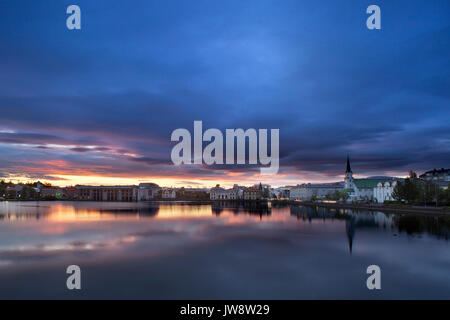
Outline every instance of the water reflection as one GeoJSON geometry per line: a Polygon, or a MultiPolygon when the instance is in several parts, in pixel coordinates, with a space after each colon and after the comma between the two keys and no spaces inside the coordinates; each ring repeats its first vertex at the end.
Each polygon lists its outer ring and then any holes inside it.
{"type": "Polygon", "coordinates": [[[261,220],[263,216],[271,216],[271,208],[269,203],[265,202],[239,202],[221,201],[217,201],[211,205],[213,213],[218,216],[226,209],[227,209],[236,215],[241,214],[247,214],[259,216],[261,220]]]}
{"type": "Polygon", "coordinates": [[[127,208],[119,208],[99,209],[99,213],[104,214],[109,214],[117,216],[120,215],[131,215],[139,217],[153,217],[157,215],[158,215],[159,210],[159,206],[157,205],[150,205],[145,207],[127,208]]]}
{"type": "Polygon", "coordinates": [[[446,216],[422,216],[418,219],[417,216],[409,215],[399,215],[393,217],[394,222],[400,233],[401,232],[405,232],[410,235],[419,234],[425,233],[433,235],[440,239],[448,240],[450,233],[450,217],[446,216]]]}
{"type": "Polygon", "coordinates": [[[153,202],[143,203],[68,202],[0,202],[0,298],[23,297],[58,297],[67,293],[56,290],[65,279],[60,279],[54,283],[44,283],[25,294],[16,282],[36,282],[54,278],[53,274],[68,264],[81,264],[95,275],[89,282],[88,297],[105,298],[285,298],[335,298],[370,297],[365,290],[365,266],[377,263],[383,268],[395,287],[386,286],[379,297],[422,297],[425,292],[438,298],[450,292],[450,253],[448,245],[450,217],[407,214],[385,214],[381,212],[329,209],[315,207],[283,206],[271,207],[270,204],[217,202],[212,204],[153,202]],[[126,287],[126,292],[110,286],[111,277],[126,287]],[[419,282],[411,286],[411,276],[419,282]]]}
{"type": "Polygon", "coordinates": [[[427,234],[435,236],[440,239],[448,240],[450,233],[450,216],[432,216],[413,214],[401,214],[385,213],[374,211],[365,211],[345,209],[332,209],[316,207],[290,206],[290,214],[298,219],[311,222],[315,219],[328,220],[344,220],[346,224],[347,235],[349,236],[349,242],[351,245],[356,229],[389,229],[393,231],[405,232],[409,235],[416,235],[427,234]]]}
{"type": "MultiPolygon", "coordinates": [[[[277,213],[274,217],[272,213],[272,208],[269,203],[251,202],[244,203],[240,202],[219,201],[211,204],[173,203],[165,202],[129,203],[81,202],[0,202],[0,221],[42,220],[41,219],[57,222],[121,220],[129,221],[134,219],[138,220],[147,218],[166,219],[195,219],[216,217],[229,218],[245,215],[257,217],[260,221],[264,218],[268,221],[286,221],[289,217],[280,213],[284,212],[288,209],[291,216],[299,220],[311,222],[315,220],[332,221],[336,220],[345,222],[345,229],[349,240],[350,252],[356,230],[367,229],[390,229],[393,233],[404,232],[410,236],[425,234],[433,235],[440,239],[448,240],[450,233],[450,216],[431,216],[412,214],[399,214],[343,209],[331,209],[319,207],[297,206],[284,206],[273,208],[277,213]]],[[[228,221],[246,221],[242,220],[228,219],[228,221]]]]}
{"type": "Polygon", "coordinates": [[[97,220],[124,219],[144,217],[155,217],[158,213],[160,207],[156,204],[147,204],[143,205],[123,203],[80,202],[0,202],[0,220],[16,220],[39,219],[64,221],[85,220],[89,220],[93,221],[97,220]]]}

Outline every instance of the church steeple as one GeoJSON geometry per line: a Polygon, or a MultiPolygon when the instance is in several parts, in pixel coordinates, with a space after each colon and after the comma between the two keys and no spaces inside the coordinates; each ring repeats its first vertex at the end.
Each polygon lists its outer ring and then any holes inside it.
{"type": "Polygon", "coordinates": [[[347,164],[346,173],[351,172],[352,172],[351,169],[350,164],[349,155],[347,155],[347,164]]]}
{"type": "Polygon", "coordinates": [[[350,219],[346,220],[346,232],[348,240],[350,254],[352,254],[353,241],[355,234],[355,218],[351,217],[350,219]]]}
{"type": "Polygon", "coordinates": [[[353,187],[353,174],[351,169],[350,164],[349,156],[347,154],[347,165],[345,174],[344,185],[345,189],[352,189],[353,187]]]}

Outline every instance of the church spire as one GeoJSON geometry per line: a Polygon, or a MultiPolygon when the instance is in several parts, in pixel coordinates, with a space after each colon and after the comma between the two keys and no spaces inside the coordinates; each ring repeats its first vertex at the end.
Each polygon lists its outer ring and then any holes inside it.
{"type": "Polygon", "coordinates": [[[353,241],[355,234],[355,218],[351,217],[350,219],[346,220],[346,232],[348,240],[350,254],[352,254],[353,241]]]}
{"type": "Polygon", "coordinates": [[[353,172],[351,170],[349,157],[347,154],[347,165],[346,172],[353,172]]]}

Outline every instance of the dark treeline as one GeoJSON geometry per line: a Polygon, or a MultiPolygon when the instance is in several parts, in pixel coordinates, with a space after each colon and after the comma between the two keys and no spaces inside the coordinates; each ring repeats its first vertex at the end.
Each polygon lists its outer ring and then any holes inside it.
{"type": "Polygon", "coordinates": [[[37,199],[39,195],[35,189],[38,183],[30,183],[22,184],[20,193],[17,192],[13,187],[17,185],[10,181],[8,182],[4,180],[0,180],[0,198],[11,199],[16,199],[20,195],[20,199],[26,200],[37,199]]]}
{"type": "Polygon", "coordinates": [[[450,188],[444,189],[432,181],[429,181],[418,179],[416,173],[410,171],[410,176],[402,182],[399,181],[394,189],[392,196],[395,200],[414,205],[434,205],[439,206],[446,205],[450,205],[450,188]]]}

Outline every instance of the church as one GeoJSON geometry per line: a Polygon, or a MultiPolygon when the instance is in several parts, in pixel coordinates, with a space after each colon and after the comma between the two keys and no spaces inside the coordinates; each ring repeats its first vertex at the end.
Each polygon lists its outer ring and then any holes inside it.
{"type": "Polygon", "coordinates": [[[359,201],[367,201],[381,203],[385,201],[389,201],[393,200],[392,193],[397,182],[397,181],[392,178],[371,178],[353,179],[353,173],[351,169],[349,156],[347,156],[347,165],[345,174],[344,185],[344,190],[348,192],[349,196],[348,202],[359,201]]]}

